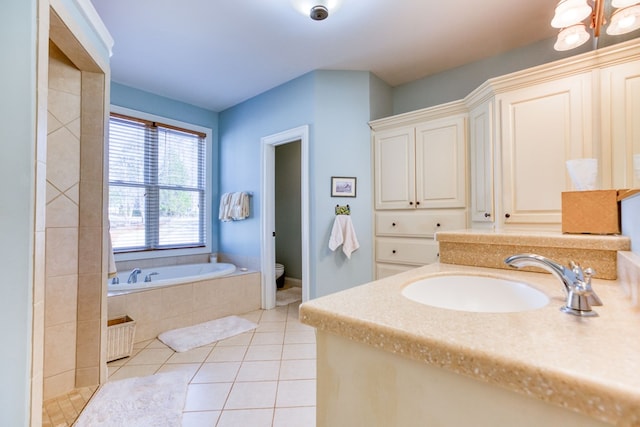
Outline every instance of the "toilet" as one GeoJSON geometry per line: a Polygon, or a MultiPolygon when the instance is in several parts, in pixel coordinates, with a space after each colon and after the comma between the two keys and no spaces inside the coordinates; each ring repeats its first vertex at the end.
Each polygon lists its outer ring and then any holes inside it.
{"type": "Polygon", "coordinates": [[[285,276],[284,278],[285,268],[283,264],[276,263],[275,266],[275,275],[277,288],[282,288],[284,285],[285,276]]]}

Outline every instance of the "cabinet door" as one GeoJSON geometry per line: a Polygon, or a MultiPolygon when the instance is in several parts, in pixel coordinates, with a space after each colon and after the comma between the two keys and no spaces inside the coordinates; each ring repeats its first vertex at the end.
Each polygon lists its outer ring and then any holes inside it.
{"type": "Polygon", "coordinates": [[[376,209],[403,209],[414,208],[415,198],[415,136],[413,127],[408,127],[375,133],[374,138],[374,149],[375,205],[376,209]]]}
{"type": "Polygon", "coordinates": [[[504,224],[561,224],[561,192],[572,188],[566,169],[566,160],[593,156],[591,120],[591,74],[585,73],[505,93],[499,97],[502,146],[502,195],[504,224]]]}
{"type": "Polygon", "coordinates": [[[640,172],[634,174],[634,157],[640,169],[640,60],[605,68],[601,70],[602,110],[603,180],[603,188],[640,188],[640,172]],[[604,168],[611,164],[610,168],[604,168]]]}
{"type": "Polygon", "coordinates": [[[449,118],[430,121],[416,127],[416,203],[418,208],[447,208],[466,207],[466,159],[465,118],[462,114],[449,118]]]}
{"type": "Polygon", "coordinates": [[[493,184],[494,180],[493,169],[493,149],[494,133],[493,100],[488,100],[471,111],[469,116],[470,138],[471,193],[471,219],[475,222],[492,222],[494,218],[494,201],[493,184]]]}

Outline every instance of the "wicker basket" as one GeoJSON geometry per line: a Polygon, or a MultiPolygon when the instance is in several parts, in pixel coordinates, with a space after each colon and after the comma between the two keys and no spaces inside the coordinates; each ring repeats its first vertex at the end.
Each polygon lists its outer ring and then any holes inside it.
{"type": "Polygon", "coordinates": [[[131,356],[133,348],[136,322],[128,316],[120,317],[108,320],[107,329],[107,362],[131,356]]]}

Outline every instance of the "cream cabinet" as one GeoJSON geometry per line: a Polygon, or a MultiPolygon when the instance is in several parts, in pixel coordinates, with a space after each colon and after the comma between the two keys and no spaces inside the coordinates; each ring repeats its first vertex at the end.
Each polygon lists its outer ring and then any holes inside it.
{"type": "Polygon", "coordinates": [[[433,237],[438,230],[464,229],[467,225],[466,198],[467,191],[466,126],[467,113],[461,111],[462,104],[450,104],[440,107],[432,108],[371,122],[373,132],[375,215],[375,277],[380,278],[438,261],[438,244],[433,237]]]}
{"type": "Polygon", "coordinates": [[[566,160],[595,156],[592,132],[593,125],[592,108],[592,73],[585,72],[559,78],[532,79],[520,83],[515,89],[503,91],[495,95],[485,89],[484,93],[474,94],[479,100],[471,104],[469,116],[470,170],[470,215],[474,228],[496,227],[533,228],[555,230],[561,227],[561,192],[572,189],[572,184],[566,170],[566,160]]]}
{"type": "Polygon", "coordinates": [[[452,117],[430,120],[420,124],[377,132],[374,137],[374,153],[375,205],[376,209],[419,209],[464,207],[466,203],[466,188],[465,157],[466,143],[465,114],[452,117]]]}
{"type": "Polygon", "coordinates": [[[601,139],[603,147],[603,161],[602,179],[604,188],[640,188],[640,172],[634,173],[634,157],[640,169],[640,60],[636,60],[603,68],[600,73],[601,101],[601,139]]]}
{"type": "Polygon", "coordinates": [[[504,224],[561,224],[561,192],[572,189],[572,184],[566,170],[566,160],[593,156],[592,125],[591,73],[587,72],[533,85],[501,94],[496,97],[500,115],[501,157],[502,178],[500,191],[502,198],[502,214],[504,224]]]}
{"type": "Polygon", "coordinates": [[[471,172],[470,209],[470,217],[473,222],[486,223],[492,223],[495,217],[493,184],[494,180],[494,167],[493,158],[495,133],[494,112],[494,99],[489,99],[474,107],[469,113],[470,168],[471,172]]]}

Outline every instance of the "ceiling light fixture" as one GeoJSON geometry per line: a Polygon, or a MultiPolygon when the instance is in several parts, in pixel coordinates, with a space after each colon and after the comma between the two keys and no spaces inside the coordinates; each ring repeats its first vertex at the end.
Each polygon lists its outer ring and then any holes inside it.
{"type": "Polygon", "coordinates": [[[291,0],[292,5],[297,11],[306,16],[309,16],[312,20],[319,21],[326,19],[329,15],[334,13],[342,3],[342,0],[291,0]]]}
{"type": "MultiPolygon", "coordinates": [[[[604,0],[593,0],[589,2],[585,0],[560,0],[555,10],[554,16],[551,22],[552,27],[561,29],[554,47],[558,51],[569,50],[581,46],[589,40],[590,36],[583,21],[590,17],[590,27],[596,40],[600,34],[600,30],[607,22],[604,16],[604,0]]],[[[607,34],[612,35],[624,34],[640,28],[640,0],[611,0],[611,6],[616,9],[611,16],[611,21],[606,30],[607,34]]]]}

